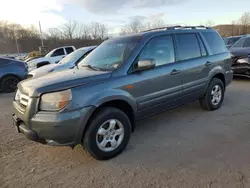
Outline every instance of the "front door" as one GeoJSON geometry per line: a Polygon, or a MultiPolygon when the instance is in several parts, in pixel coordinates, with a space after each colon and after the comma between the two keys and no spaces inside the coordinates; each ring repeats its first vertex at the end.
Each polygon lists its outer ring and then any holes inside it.
{"type": "Polygon", "coordinates": [[[138,72],[134,72],[128,75],[129,79],[133,80],[132,87],[127,91],[136,99],[138,107],[138,117],[139,119],[150,115],[155,114],[179,104],[182,93],[182,78],[180,77],[181,67],[181,63],[175,63],[175,56],[173,40],[172,35],[166,35],[164,36],[159,36],[152,39],[145,45],[134,64],[135,65],[141,60],[152,60],[155,64],[155,68],[138,72]]]}
{"type": "Polygon", "coordinates": [[[51,59],[51,63],[58,63],[64,56],[65,58],[65,52],[64,48],[60,48],[56,50],[55,50],[53,54],[52,55],[51,59]]]}

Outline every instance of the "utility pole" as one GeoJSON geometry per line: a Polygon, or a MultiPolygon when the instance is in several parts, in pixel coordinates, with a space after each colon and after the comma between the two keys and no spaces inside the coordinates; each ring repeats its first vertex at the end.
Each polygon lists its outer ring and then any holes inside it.
{"type": "Polygon", "coordinates": [[[41,28],[41,24],[39,20],[39,25],[40,35],[42,47],[44,47],[43,38],[42,29],[41,28]]]}
{"type": "Polygon", "coordinates": [[[20,52],[19,47],[16,35],[15,37],[15,41],[17,50],[18,55],[20,52]]]}

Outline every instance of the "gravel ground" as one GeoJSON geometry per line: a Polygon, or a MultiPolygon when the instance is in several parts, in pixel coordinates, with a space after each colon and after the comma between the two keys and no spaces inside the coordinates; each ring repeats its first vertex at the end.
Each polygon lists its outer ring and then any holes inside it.
{"type": "Polygon", "coordinates": [[[199,103],[195,102],[187,105],[138,122],[137,128],[124,152],[117,157],[108,161],[97,161],[89,156],[79,145],[73,150],[68,147],[57,147],[45,146],[28,140],[22,135],[16,132],[11,119],[13,94],[0,94],[0,187],[26,187],[30,188],[39,187],[57,187],[61,188],[76,187],[134,187],[138,188],[142,187],[187,188],[191,187],[212,188],[237,188],[250,187],[250,97],[250,80],[236,80],[227,90],[223,106],[219,110],[211,112],[204,111],[199,107],[199,103]]]}

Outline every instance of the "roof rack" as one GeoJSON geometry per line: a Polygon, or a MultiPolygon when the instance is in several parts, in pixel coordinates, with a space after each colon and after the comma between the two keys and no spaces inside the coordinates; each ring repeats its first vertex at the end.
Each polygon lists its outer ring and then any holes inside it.
{"type": "Polygon", "coordinates": [[[156,28],[143,31],[140,32],[144,32],[153,31],[162,30],[170,30],[185,29],[211,29],[211,27],[207,27],[202,25],[198,26],[185,26],[175,25],[177,26],[172,26],[164,27],[156,28]]]}

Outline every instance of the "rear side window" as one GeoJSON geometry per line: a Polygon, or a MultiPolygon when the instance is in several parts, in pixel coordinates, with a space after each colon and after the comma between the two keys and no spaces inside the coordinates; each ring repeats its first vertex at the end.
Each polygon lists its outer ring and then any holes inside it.
{"type": "Polygon", "coordinates": [[[72,47],[67,47],[66,49],[65,47],[67,54],[73,53],[72,52],[74,51],[72,47]]]}
{"type": "Polygon", "coordinates": [[[202,32],[202,34],[205,39],[211,50],[212,54],[217,54],[222,53],[227,51],[226,47],[224,42],[219,35],[215,32],[202,32]]]}
{"type": "Polygon", "coordinates": [[[64,53],[64,49],[62,48],[55,50],[52,55],[52,57],[66,55],[64,53]]]}
{"type": "Polygon", "coordinates": [[[164,65],[170,63],[174,62],[175,60],[174,48],[173,43],[172,36],[160,36],[152,39],[147,43],[141,52],[138,59],[139,61],[142,60],[147,60],[151,59],[155,61],[156,66],[164,65]]]}
{"type": "Polygon", "coordinates": [[[201,51],[199,45],[198,40],[195,34],[177,34],[176,37],[176,41],[178,57],[178,60],[186,60],[199,57],[201,56],[201,51]]]}
{"type": "Polygon", "coordinates": [[[243,48],[247,48],[250,47],[250,38],[246,38],[243,45],[243,48]]]}

